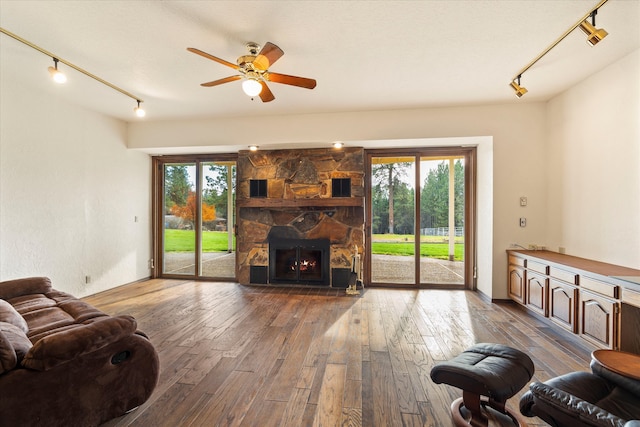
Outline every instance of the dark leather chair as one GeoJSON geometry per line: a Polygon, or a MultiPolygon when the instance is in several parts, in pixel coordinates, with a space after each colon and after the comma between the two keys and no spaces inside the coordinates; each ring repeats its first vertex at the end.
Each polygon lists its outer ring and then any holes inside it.
{"type": "MultiPolygon", "coordinates": [[[[528,392],[523,395],[520,401],[520,412],[528,417],[538,416],[553,427],[640,427],[640,380],[614,372],[601,364],[594,358],[591,363],[591,372],[572,372],[549,380],[543,383],[533,381],[528,392]]],[[[640,378],[639,372],[633,376],[640,378]]]]}

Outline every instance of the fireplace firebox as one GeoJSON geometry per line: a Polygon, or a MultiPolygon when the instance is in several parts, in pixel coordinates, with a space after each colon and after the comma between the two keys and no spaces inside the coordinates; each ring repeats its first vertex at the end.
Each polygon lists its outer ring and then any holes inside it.
{"type": "Polygon", "coordinates": [[[330,285],[329,273],[330,243],[329,239],[270,239],[269,246],[269,282],[275,284],[300,284],[326,286],[330,285]]]}

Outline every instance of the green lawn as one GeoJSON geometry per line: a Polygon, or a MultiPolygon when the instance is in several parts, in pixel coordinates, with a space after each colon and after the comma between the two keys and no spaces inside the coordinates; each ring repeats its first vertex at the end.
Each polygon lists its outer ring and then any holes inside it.
{"type": "MultiPolygon", "coordinates": [[[[410,256],[414,255],[414,242],[408,243],[400,242],[396,243],[378,242],[372,242],[372,253],[376,254],[397,255],[410,256]]],[[[450,255],[448,253],[449,247],[448,243],[421,243],[420,248],[420,253],[422,257],[427,257],[448,260],[450,255]]],[[[454,258],[457,262],[463,260],[464,250],[464,244],[460,243],[456,243],[454,246],[454,258]]]]}
{"type": "MultiPolygon", "coordinates": [[[[165,252],[195,252],[195,231],[191,230],[185,230],[165,229],[165,239],[164,244],[165,248],[165,252]]],[[[206,231],[202,233],[202,252],[226,252],[228,249],[228,236],[227,232],[213,231],[206,231]]],[[[234,248],[235,246],[235,237],[234,239],[234,248]]]]}
{"type": "MultiPolygon", "coordinates": [[[[373,236],[372,250],[374,254],[398,255],[409,256],[414,254],[413,236],[384,234],[373,236]]],[[[180,230],[166,229],[165,234],[165,252],[193,252],[195,248],[195,232],[191,230],[180,230]]],[[[421,256],[448,260],[448,243],[441,237],[435,237],[421,236],[421,256]]],[[[202,235],[202,252],[226,252],[228,248],[228,232],[206,231],[202,235]]],[[[456,238],[455,248],[455,261],[462,261],[464,252],[464,245],[461,238],[456,238]]]]}

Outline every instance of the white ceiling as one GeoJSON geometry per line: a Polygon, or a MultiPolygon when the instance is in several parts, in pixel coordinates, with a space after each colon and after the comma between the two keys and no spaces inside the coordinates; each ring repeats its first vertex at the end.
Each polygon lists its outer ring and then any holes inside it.
{"type": "MultiPolygon", "coordinates": [[[[590,47],[578,28],[521,77],[529,93],[518,100],[509,86],[510,79],[597,4],[597,0],[343,1],[12,1],[0,0],[0,26],[144,100],[148,121],[209,117],[270,115],[394,109],[545,101],[640,47],[640,0],[609,0],[597,14],[597,27],[605,28],[610,35],[595,47],[590,47]],[[234,70],[186,51],[192,46],[231,62],[246,53],[245,42],[274,43],[286,53],[270,71],[317,79],[318,85],[313,91],[270,82],[276,100],[267,104],[244,96],[238,81],[211,88],[200,87],[200,83],[234,75],[234,70]]],[[[141,120],[133,116],[135,101],[65,66],[69,80],[63,87],[53,85],[46,70],[53,62],[48,57],[3,34],[0,38],[1,77],[49,92],[55,92],[73,103],[127,121],[141,120]]]]}

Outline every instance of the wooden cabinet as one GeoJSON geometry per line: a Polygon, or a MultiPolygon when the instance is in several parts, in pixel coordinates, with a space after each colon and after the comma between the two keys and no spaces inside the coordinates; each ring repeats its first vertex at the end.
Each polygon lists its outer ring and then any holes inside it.
{"type": "Polygon", "coordinates": [[[622,349],[640,354],[640,280],[640,270],[633,269],[546,251],[510,251],[508,253],[508,293],[510,298],[535,313],[548,319],[551,323],[578,335],[590,343],[601,348],[622,349]],[[628,282],[625,277],[634,279],[628,282]]]}

